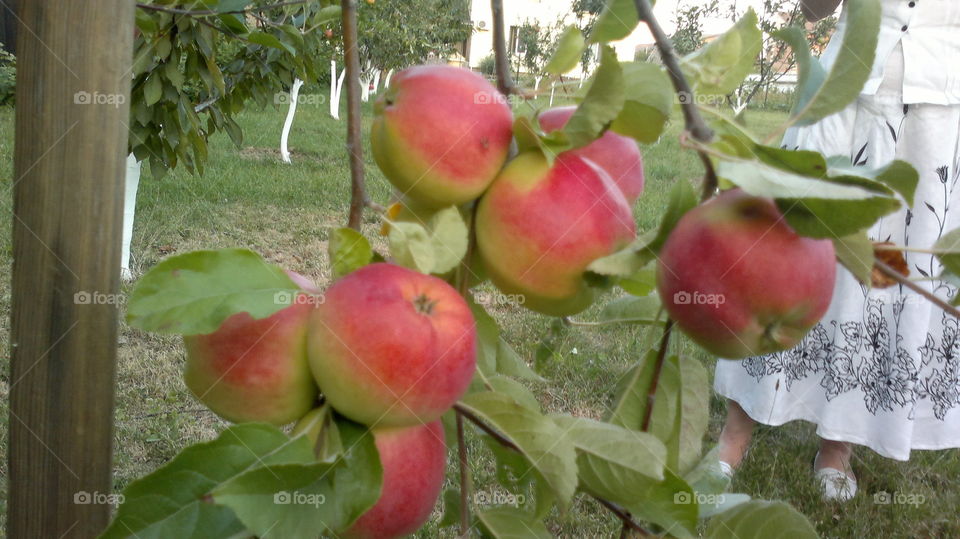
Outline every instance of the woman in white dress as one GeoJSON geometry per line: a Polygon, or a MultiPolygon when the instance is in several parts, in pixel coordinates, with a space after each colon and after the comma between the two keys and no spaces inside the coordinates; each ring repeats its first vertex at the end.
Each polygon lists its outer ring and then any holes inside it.
{"type": "MultiPolygon", "coordinates": [[[[901,287],[867,290],[844,269],[839,270],[831,310],[797,348],[781,353],[739,361],[719,360],[714,389],[728,400],[728,416],[720,440],[720,465],[730,474],[738,466],[749,443],[754,421],[776,426],[797,419],[815,422],[822,444],[813,464],[826,498],[846,500],[856,493],[856,478],[850,466],[851,443],[866,446],[885,457],[908,461],[912,449],[940,449],[960,447],[960,323],[925,299],[901,287]]],[[[883,13],[877,53],[870,78],[856,103],[812,126],[788,131],[784,139],[785,147],[817,150],[828,156],[848,155],[854,165],[876,168],[900,158],[917,168],[920,178],[913,207],[886,217],[869,232],[872,240],[928,249],[945,233],[960,225],[960,1],[924,0],[882,0],[883,13]]],[[[934,277],[925,284],[936,294],[952,298],[957,289],[935,278],[941,270],[931,255],[909,251],[905,256],[913,277],[934,277]]],[[[841,0],[802,0],[807,18],[814,21],[833,12],[841,0]]],[[[828,69],[839,49],[846,18],[842,13],[835,36],[821,59],[828,69]]]]}

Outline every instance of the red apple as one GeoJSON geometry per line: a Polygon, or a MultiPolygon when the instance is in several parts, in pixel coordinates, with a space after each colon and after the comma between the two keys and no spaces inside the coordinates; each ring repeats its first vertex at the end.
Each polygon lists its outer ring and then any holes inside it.
{"type": "Polygon", "coordinates": [[[372,426],[408,426],[435,420],[455,403],[466,390],[474,374],[476,357],[476,331],[473,316],[464,299],[448,284],[440,279],[391,264],[380,263],[364,267],[338,280],[326,291],[324,304],[319,305],[311,320],[308,344],[310,365],[322,393],[338,412],[356,421],[372,426]]]}
{"type": "Polygon", "coordinates": [[[512,137],[512,113],[503,96],[482,76],[466,69],[442,65],[411,67],[398,73],[391,80],[390,86],[375,104],[371,140],[374,158],[386,177],[401,193],[428,205],[441,207],[468,202],[480,196],[499,171],[507,157],[512,137]]]}
{"type": "Polygon", "coordinates": [[[738,188],[726,192],[687,213],[671,233],[660,254],[657,275],[657,288],[666,310],[684,332],[705,349],[720,357],[733,359],[772,353],[794,347],[822,317],[830,304],[835,282],[836,261],[832,241],[800,237],[788,224],[772,200],[751,196],[738,188]]]}
{"type": "Polygon", "coordinates": [[[593,302],[594,292],[584,279],[584,272],[590,263],[625,247],[635,238],[635,225],[629,205],[621,192],[606,173],[591,162],[574,153],[562,153],[551,166],[540,153],[530,152],[518,156],[504,169],[481,200],[476,215],[477,246],[488,275],[503,293],[521,295],[525,306],[541,313],[557,316],[570,315],[583,310],[593,302]]]}
{"type": "MultiPolygon", "coordinates": [[[[639,147],[633,139],[608,130],[599,138],[586,146],[569,151],[591,160],[606,171],[621,190],[628,202],[632,204],[642,193],[644,186],[644,178],[643,161],[639,147]]],[[[541,113],[538,118],[541,128],[547,133],[563,128],[576,110],[575,106],[552,108],[541,113]]]]}
{"type": "Polygon", "coordinates": [[[348,529],[337,536],[346,539],[388,539],[406,536],[418,530],[429,518],[441,492],[445,475],[446,459],[446,449],[441,421],[435,421],[427,424],[408,427],[378,429],[372,430],[383,469],[383,482],[380,497],[375,505],[365,513],[348,529]]]}
{"type": "MultiPolygon", "coordinates": [[[[234,422],[261,421],[281,425],[294,421],[310,410],[318,397],[318,389],[309,370],[306,347],[308,323],[315,301],[297,301],[267,318],[255,320],[247,312],[231,315],[213,334],[184,336],[187,358],[184,376],[186,384],[196,397],[221,417],[234,422]]],[[[288,271],[292,280],[306,292],[314,294],[319,292],[308,278],[288,271]]]]}

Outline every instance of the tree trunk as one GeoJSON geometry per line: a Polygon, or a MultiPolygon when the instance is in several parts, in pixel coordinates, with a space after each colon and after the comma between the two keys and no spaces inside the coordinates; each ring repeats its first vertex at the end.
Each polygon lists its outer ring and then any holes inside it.
{"type": "Polygon", "coordinates": [[[291,163],[290,154],[288,150],[288,137],[296,112],[298,102],[299,92],[303,84],[302,79],[295,79],[289,95],[289,104],[288,111],[282,131],[280,144],[281,160],[286,163],[291,163]]]}
{"type": "Polygon", "coordinates": [[[12,538],[93,537],[103,531],[110,517],[111,473],[115,379],[125,165],[129,119],[134,3],[111,0],[35,0],[20,3],[18,16],[25,31],[19,32],[15,133],[13,208],[13,246],[7,520],[6,535],[12,538]]]}

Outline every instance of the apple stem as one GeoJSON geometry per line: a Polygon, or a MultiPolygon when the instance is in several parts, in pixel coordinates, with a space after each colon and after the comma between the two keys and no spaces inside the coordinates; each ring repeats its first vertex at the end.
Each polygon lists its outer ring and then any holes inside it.
{"type": "Polygon", "coordinates": [[[364,173],[361,125],[361,109],[360,64],[358,46],[357,13],[357,0],[341,0],[344,52],[344,60],[346,68],[347,90],[347,148],[350,158],[351,180],[351,201],[347,226],[360,232],[364,208],[368,201],[364,183],[364,173]]]}
{"type": "Polygon", "coordinates": [[[879,270],[886,276],[894,280],[925,298],[948,314],[960,320],[960,311],[945,301],[906,277],[887,264],[879,260],[875,260],[874,265],[879,270]]]}
{"type": "MultiPolygon", "coordinates": [[[[458,435],[461,424],[459,419],[463,417],[469,420],[501,445],[512,450],[522,453],[521,449],[509,439],[485,423],[465,406],[459,402],[454,405],[458,420],[458,435]]],[[[623,526],[632,530],[645,537],[657,536],[652,531],[648,530],[632,519],[628,511],[614,503],[598,496],[591,494],[599,503],[608,509],[623,522],[623,526]]],[[[463,495],[464,490],[461,486],[461,511],[463,511],[463,495]]]]}
{"type": "Polygon", "coordinates": [[[468,537],[469,529],[469,489],[468,464],[462,413],[458,410],[455,410],[458,447],[459,464],[460,496],[460,531],[461,537],[468,537]]]}
{"type": "MultiPolygon", "coordinates": [[[[665,33],[654,15],[652,7],[649,0],[634,0],[639,19],[647,25],[653,37],[669,76],[678,95],[684,118],[686,128],[696,140],[707,144],[713,139],[714,133],[707,125],[696,106],[693,92],[681,69],[678,56],[669,37],[665,33]]],[[[702,199],[706,200],[714,195],[718,187],[718,179],[712,162],[706,153],[698,151],[705,170],[702,199]]]]}

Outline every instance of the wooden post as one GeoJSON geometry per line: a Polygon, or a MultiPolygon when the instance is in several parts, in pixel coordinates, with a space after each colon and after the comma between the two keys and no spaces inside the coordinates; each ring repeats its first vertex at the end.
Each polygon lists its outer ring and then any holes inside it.
{"type": "Polygon", "coordinates": [[[347,98],[347,148],[350,160],[351,176],[351,201],[348,222],[348,226],[359,231],[362,224],[363,211],[367,203],[367,197],[365,189],[361,124],[361,105],[360,66],[358,46],[357,13],[357,0],[341,0],[347,98]]]}
{"type": "Polygon", "coordinates": [[[12,302],[7,537],[93,537],[103,530],[110,516],[112,440],[123,192],[128,129],[134,2],[115,0],[32,0],[19,5],[18,60],[15,133],[12,302]]]}

